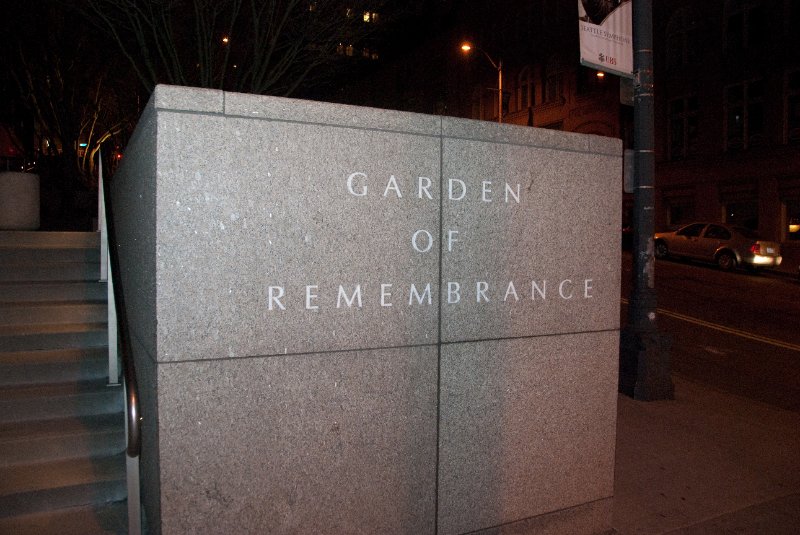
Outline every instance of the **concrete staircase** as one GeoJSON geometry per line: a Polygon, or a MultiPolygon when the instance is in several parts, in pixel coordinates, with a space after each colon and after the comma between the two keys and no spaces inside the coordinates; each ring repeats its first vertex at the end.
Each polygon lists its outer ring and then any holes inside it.
{"type": "Polygon", "coordinates": [[[127,529],[123,392],[121,386],[108,386],[107,289],[100,281],[99,235],[91,233],[0,232],[0,534],[70,534],[125,533],[127,529]]]}

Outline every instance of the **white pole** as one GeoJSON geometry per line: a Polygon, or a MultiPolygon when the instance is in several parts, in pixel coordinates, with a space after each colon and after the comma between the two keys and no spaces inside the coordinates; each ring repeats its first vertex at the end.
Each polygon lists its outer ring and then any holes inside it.
{"type": "Polygon", "coordinates": [[[114,294],[113,280],[111,273],[110,255],[108,253],[108,237],[104,193],[102,159],[100,155],[99,170],[99,206],[98,210],[101,239],[101,282],[106,282],[107,292],[107,314],[108,346],[109,386],[115,386],[119,385],[120,372],[118,348],[117,318],[114,294]]]}
{"type": "Polygon", "coordinates": [[[108,243],[104,194],[103,174],[102,163],[102,152],[98,153],[99,166],[98,207],[98,229],[100,232],[101,259],[100,268],[101,270],[100,281],[105,282],[108,278],[107,264],[108,250],[108,243]]]}

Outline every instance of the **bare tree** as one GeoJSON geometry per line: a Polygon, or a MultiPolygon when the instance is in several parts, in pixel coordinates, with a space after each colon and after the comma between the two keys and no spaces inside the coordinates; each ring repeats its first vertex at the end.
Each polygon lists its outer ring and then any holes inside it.
{"type": "Polygon", "coordinates": [[[385,1],[299,0],[84,0],[87,13],[112,36],[144,87],[150,92],[157,83],[165,83],[224,89],[250,93],[288,95],[309,80],[309,74],[334,61],[343,48],[367,39],[375,26],[372,15],[385,7],[385,1]]]}
{"type": "Polygon", "coordinates": [[[113,86],[117,79],[117,72],[104,54],[102,43],[94,38],[81,17],[56,2],[40,2],[4,23],[2,48],[4,53],[1,59],[23,103],[33,117],[38,144],[35,148],[36,155],[59,159],[63,162],[60,173],[64,180],[93,184],[95,155],[102,144],[130,125],[135,110],[127,111],[118,91],[113,86]]]}

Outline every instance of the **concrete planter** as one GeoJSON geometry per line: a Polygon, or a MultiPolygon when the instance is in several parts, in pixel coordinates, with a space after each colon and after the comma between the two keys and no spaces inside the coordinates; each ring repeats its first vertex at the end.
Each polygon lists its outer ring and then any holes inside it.
{"type": "Polygon", "coordinates": [[[17,172],[1,172],[0,177],[0,230],[37,230],[40,225],[40,180],[38,174],[17,172]]]}

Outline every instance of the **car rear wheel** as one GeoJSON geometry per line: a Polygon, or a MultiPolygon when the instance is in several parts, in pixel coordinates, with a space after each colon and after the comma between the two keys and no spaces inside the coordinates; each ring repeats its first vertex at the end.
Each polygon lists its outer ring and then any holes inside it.
{"type": "Polygon", "coordinates": [[[662,259],[667,257],[669,253],[668,248],[666,243],[662,241],[658,241],[655,245],[655,249],[654,253],[656,258],[662,259]]]}
{"type": "Polygon", "coordinates": [[[717,256],[717,264],[721,270],[728,271],[736,267],[736,261],[734,256],[730,252],[724,251],[717,256]]]}

